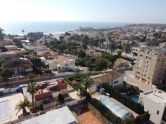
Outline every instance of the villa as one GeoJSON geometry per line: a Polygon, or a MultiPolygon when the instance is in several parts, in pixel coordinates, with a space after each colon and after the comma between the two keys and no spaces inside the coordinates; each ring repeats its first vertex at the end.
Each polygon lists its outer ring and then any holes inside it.
{"type": "Polygon", "coordinates": [[[3,64],[3,68],[9,69],[13,69],[14,70],[14,74],[19,74],[25,72],[32,72],[33,71],[32,64],[30,60],[26,58],[13,58],[6,60],[3,64]]]}
{"type": "Polygon", "coordinates": [[[96,75],[89,77],[95,82],[93,84],[95,89],[97,90],[100,85],[104,83],[108,83],[110,86],[115,87],[122,87],[123,85],[123,76],[119,73],[116,71],[112,70],[108,72],[103,74],[96,75]]]}
{"type": "Polygon", "coordinates": [[[49,68],[50,70],[65,71],[71,70],[75,70],[75,59],[71,57],[66,56],[57,54],[57,55],[54,56],[54,59],[50,60],[46,60],[47,64],[48,62],[49,68]]]}

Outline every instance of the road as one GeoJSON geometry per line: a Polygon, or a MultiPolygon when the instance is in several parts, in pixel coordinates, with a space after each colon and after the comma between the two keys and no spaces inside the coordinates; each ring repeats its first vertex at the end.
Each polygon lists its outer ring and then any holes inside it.
{"type": "MultiPolygon", "coordinates": [[[[99,73],[103,73],[101,72],[80,72],[79,74],[75,72],[65,72],[56,74],[55,75],[54,77],[44,78],[36,80],[35,81],[35,82],[39,82],[50,81],[54,80],[58,78],[63,78],[76,76],[77,74],[80,75],[84,76],[89,75],[94,75],[99,73]]],[[[16,87],[22,84],[27,84],[31,81],[22,81],[20,82],[14,83],[3,85],[0,86],[0,88],[5,88],[3,87],[7,88],[11,88],[16,87]]]]}

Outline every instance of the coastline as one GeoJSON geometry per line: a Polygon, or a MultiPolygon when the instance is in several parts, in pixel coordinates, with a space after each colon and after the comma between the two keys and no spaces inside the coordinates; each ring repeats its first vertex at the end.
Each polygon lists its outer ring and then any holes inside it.
{"type": "Polygon", "coordinates": [[[123,23],[113,23],[91,22],[12,22],[14,23],[9,23],[2,25],[0,25],[4,30],[4,33],[9,34],[22,34],[21,30],[25,29],[25,33],[30,32],[40,32],[49,33],[53,33],[57,34],[66,32],[70,31],[74,31],[75,30],[80,28],[78,27],[89,27],[97,29],[106,28],[111,28],[120,27],[126,25],[123,23]]]}

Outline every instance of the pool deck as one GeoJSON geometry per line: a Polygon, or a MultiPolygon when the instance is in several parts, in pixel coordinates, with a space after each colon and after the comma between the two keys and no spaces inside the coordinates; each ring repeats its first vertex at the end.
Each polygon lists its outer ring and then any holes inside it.
{"type": "Polygon", "coordinates": [[[11,113],[11,117],[6,119],[7,120],[0,120],[0,124],[6,123],[14,120],[18,119],[18,116],[23,113],[22,112],[21,110],[18,114],[17,111],[16,109],[15,111],[15,107],[18,102],[23,100],[24,99],[22,94],[20,93],[16,93],[18,94],[14,94],[6,95],[2,97],[0,97],[0,102],[7,101],[9,101],[10,113],[11,111],[10,115],[11,113]]]}

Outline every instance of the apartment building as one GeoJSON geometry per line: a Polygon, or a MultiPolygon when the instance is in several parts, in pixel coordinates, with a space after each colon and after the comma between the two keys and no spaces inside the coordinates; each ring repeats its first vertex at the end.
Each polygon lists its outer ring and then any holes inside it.
{"type": "Polygon", "coordinates": [[[141,81],[146,84],[152,85],[152,84],[156,85],[158,84],[162,84],[166,83],[166,77],[165,79],[166,73],[166,50],[165,48],[153,47],[142,47],[144,48],[140,48],[134,68],[135,78],[140,80],[141,81]]]}

